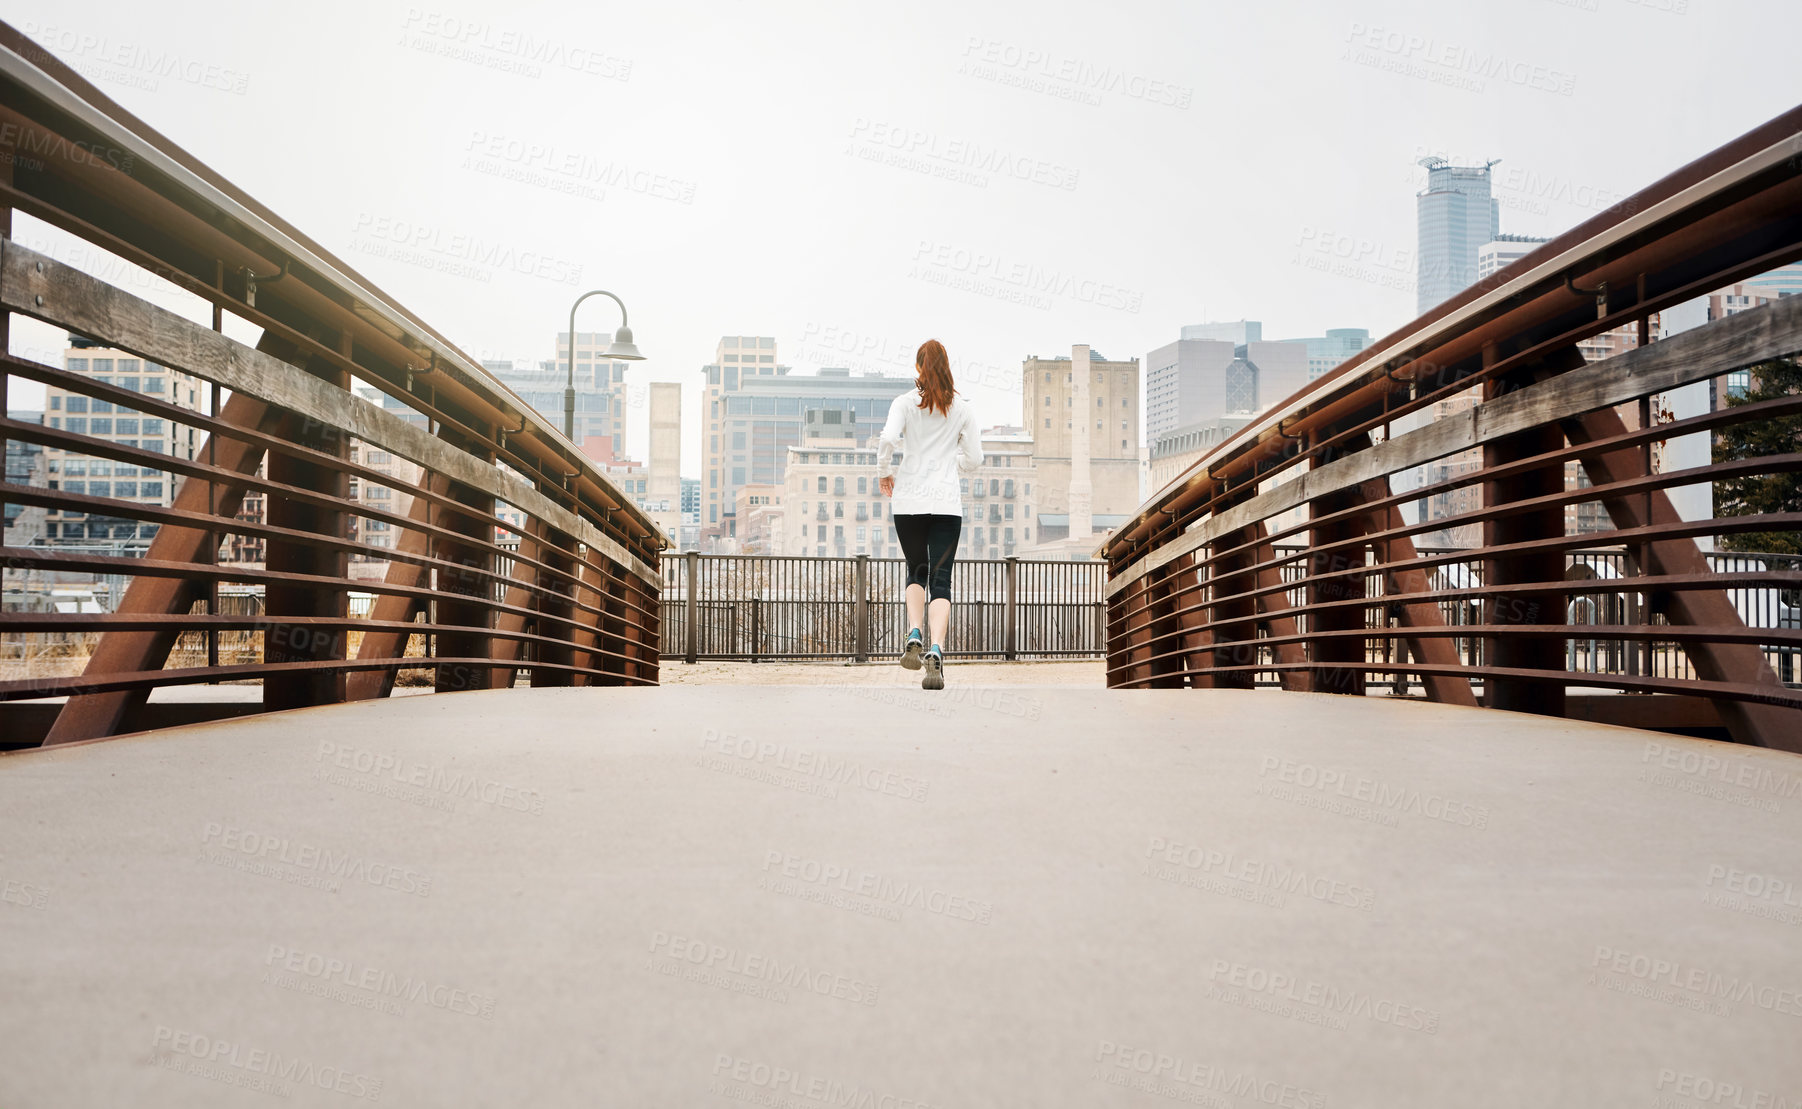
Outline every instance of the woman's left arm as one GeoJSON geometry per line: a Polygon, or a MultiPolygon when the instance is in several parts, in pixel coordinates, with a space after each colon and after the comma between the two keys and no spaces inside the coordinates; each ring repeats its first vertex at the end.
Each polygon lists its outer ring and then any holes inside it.
{"type": "Polygon", "coordinates": [[[964,418],[959,440],[960,451],[957,461],[959,473],[969,473],[979,468],[984,458],[979,429],[973,407],[966,405],[963,412],[964,418]]]}

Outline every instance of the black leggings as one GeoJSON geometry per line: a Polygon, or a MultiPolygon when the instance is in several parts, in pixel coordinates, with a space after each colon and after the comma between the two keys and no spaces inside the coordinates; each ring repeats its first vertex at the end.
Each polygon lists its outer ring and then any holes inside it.
{"type": "Polygon", "coordinates": [[[891,517],[906,560],[908,585],[920,585],[928,589],[930,599],[950,599],[952,570],[962,522],[962,516],[938,514],[896,514],[891,517]]]}

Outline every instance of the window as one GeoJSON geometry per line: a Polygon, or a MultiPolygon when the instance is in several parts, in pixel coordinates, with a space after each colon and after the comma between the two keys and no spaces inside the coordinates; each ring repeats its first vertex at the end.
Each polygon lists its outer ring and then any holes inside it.
{"type": "Polygon", "coordinates": [[[857,493],[860,495],[867,495],[868,491],[867,486],[867,477],[861,475],[857,480],[857,493]]]}
{"type": "Polygon", "coordinates": [[[52,410],[61,410],[62,397],[59,395],[54,395],[49,398],[50,402],[48,407],[52,410]]]}
{"type": "Polygon", "coordinates": [[[1046,407],[1050,407],[1052,399],[1048,394],[1044,397],[1046,407]]]}
{"type": "Polygon", "coordinates": [[[138,497],[139,483],[135,482],[114,482],[114,496],[119,497],[138,497]]]}
{"type": "Polygon", "coordinates": [[[105,482],[97,481],[88,483],[89,495],[100,497],[112,497],[111,482],[105,482]]]}
{"type": "Polygon", "coordinates": [[[83,413],[88,412],[89,398],[82,396],[72,395],[67,398],[66,411],[83,413]]]}
{"type": "Polygon", "coordinates": [[[723,356],[725,362],[734,363],[738,361],[738,354],[727,354],[723,356]]]}
{"type": "Polygon", "coordinates": [[[160,498],[163,494],[163,484],[160,480],[155,482],[143,482],[139,483],[140,496],[160,498]]]}
{"type": "Polygon", "coordinates": [[[834,525],[834,533],[833,537],[835,541],[843,543],[844,538],[844,529],[843,525],[834,525]]]}
{"type": "Polygon", "coordinates": [[[745,484],[745,468],[741,466],[732,468],[732,485],[737,486],[745,484]]]}
{"type": "Polygon", "coordinates": [[[1127,440],[1122,438],[1121,443],[1121,449],[1127,449],[1127,440]]]}
{"type": "Polygon", "coordinates": [[[828,491],[827,479],[823,474],[817,478],[817,492],[823,494],[828,491]]]}
{"type": "MultiPolygon", "coordinates": [[[[826,537],[826,525],[821,524],[816,526],[816,539],[823,542],[826,537]]],[[[824,553],[822,548],[821,553],[824,553]]]]}
{"type": "Polygon", "coordinates": [[[843,509],[844,506],[843,501],[835,501],[833,514],[835,518],[842,518],[844,514],[843,509]]]}
{"type": "MultiPolygon", "coordinates": [[[[75,494],[85,494],[86,490],[86,483],[82,481],[64,481],[62,487],[63,491],[75,494]]],[[[52,486],[54,489],[54,482],[52,486]]]]}
{"type": "Polygon", "coordinates": [[[1030,482],[1025,482],[1023,485],[1023,495],[1030,496],[1031,490],[1030,482]]]}
{"type": "Polygon", "coordinates": [[[773,363],[773,355],[759,355],[758,358],[759,363],[773,363]]]}
{"type": "Polygon", "coordinates": [[[115,421],[116,434],[125,435],[138,435],[139,419],[121,419],[115,421]]]}
{"type": "Polygon", "coordinates": [[[856,539],[861,542],[867,540],[867,528],[864,526],[858,526],[856,529],[856,539]]]}
{"type": "Polygon", "coordinates": [[[833,483],[833,492],[835,496],[845,496],[845,482],[843,476],[835,476],[833,483]]]}
{"type": "Polygon", "coordinates": [[[147,377],[142,379],[141,386],[141,392],[160,394],[165,392],[165,383],[162,377],[147,377]]]}
{"type": "Polygon", "coordinates": [[[1008,498],[1013,498],[1015,495],[1015,483],[1013,478],[1007,478],[1003,483],[1003,495],[1008,498]]]}
{"type": "Polygon", "coordinates": [[[988,484],[988,491],[991,496],[1000,496],[1000,486],[999,479],[991,478],[988,484]]]}
{"type": "Polygon", "coordinates": [[[1013,520],[1015,512],[1015,505],[1012,503],[1007,503],[1004,507],[1003,515],[1005,519],[1013,520]]]}
{"type": "Polygon", "coordinates": [[[67,421],[66,429],[74,433],[87,434],[87,419],[83,417],[69,417],[67,421]]]}
{"type": "Polygon", "coordinates": [[[1121,400],[1121,407],[1128,407],[1128,399],[1124,397],[1121,400]]]}
{"type": "Polygon", "coordinates": [[[1049,417],[1044,419],[1044,426],[1048,429],[1051,425],[1051,421],[1049,417]]]}
{"type": "Polygon", "coordinates": [[[1104,398],[1098,397],[1096,399],[1097,408],[1101,408],[1105,406],[1104,398]]]}
{"type": "Polygon", "coordinates": [[[733,450],[742,450],[746,448],[746,437],[744,431],[736,431],[732,433],[732,440],[731,445],[733,450]]]}

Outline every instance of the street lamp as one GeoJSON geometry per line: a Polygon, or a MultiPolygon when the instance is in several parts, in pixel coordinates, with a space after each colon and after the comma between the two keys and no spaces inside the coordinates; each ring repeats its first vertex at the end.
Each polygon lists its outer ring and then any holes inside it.
{"type": "Polygon", "coordinates": [[[627,313],[623,302],[616,295],[604,290],[593,290],[582,294],[571,306],[568,338],[568,382],[565,396],[564,435],[573,442],[573,433],[575,398],[574,379],[574,359],[576,343],[575,320],[576,309],[587,298],[596,295],[604,295],[610,297],[621,307],[622,323],[608,349],[601,357],[622,360],[645,360],[634,344],[632,333],[627,323],[627,313]]]}

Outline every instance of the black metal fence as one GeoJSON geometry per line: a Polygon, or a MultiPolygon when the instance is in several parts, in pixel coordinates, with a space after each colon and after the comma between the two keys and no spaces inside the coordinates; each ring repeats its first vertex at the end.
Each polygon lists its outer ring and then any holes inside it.
{"type": "MultiPolygon", "coordinates": [[[[904,562],[888,558],[686,554],[663,559],[662,652],[665,659],[868,659],[897,653],[906,631],[904,562]]],[[[1099,561],[1045,561],[1008,558],[958,560],[953,571],[953,607],[946,651],[955,656],[1002,659],[1101,657],[1105,651],[1104,563],[1099,561]]]]}

